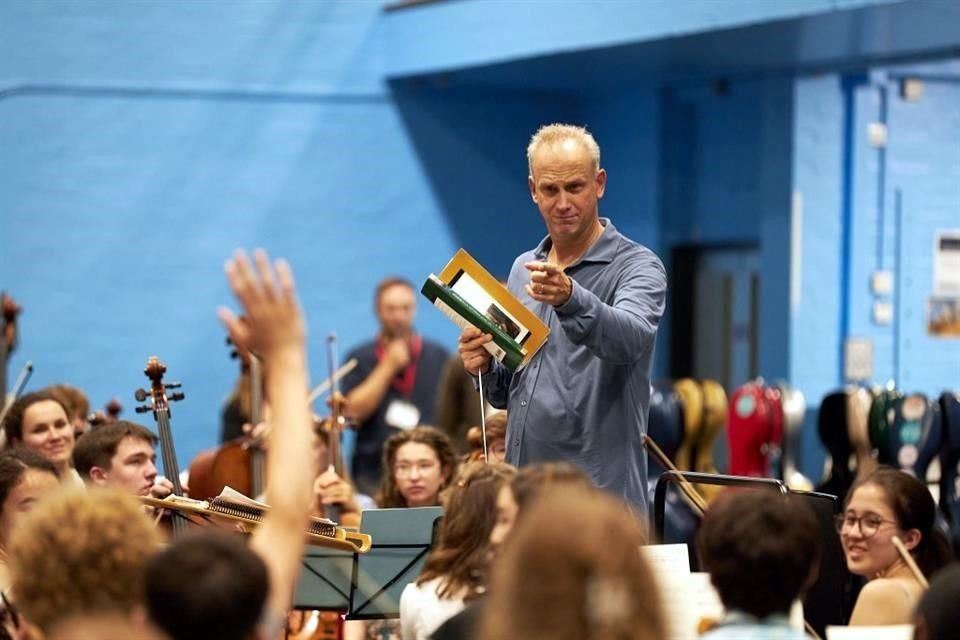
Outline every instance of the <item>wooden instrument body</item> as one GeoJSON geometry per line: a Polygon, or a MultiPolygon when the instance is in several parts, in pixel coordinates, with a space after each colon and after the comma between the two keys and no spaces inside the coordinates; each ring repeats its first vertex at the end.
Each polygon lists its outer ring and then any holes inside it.
{"type": "Polygon", "coordinates": [[[228,486],[247,496],[255,498],[259,495],[254,490],[253,476],[251,470],[253,463],[253,454],[248,436],[227,442],[219,447],[202,452],[191,462],[189,469],[189,497],[197,499],[206,499],[220,494],[224,487],[228,486]]]}
{"type": "MultiPolygon", "coordinates": [[[[257,440],[247,435],[229,441],[217,447],[200,453],[191,463],[189,469],[189,496],[198,500],[217,496],[227,485],[249,497],[257,498],[265,492],[266,453],[257,440]]],[[[244,367],[242,375],[248,380],[250,389],[250,409],[251,423],[256,426],[263,417],[263,376],[260,361],[251,354],[245,354],[242,360],[244,367]]]]}

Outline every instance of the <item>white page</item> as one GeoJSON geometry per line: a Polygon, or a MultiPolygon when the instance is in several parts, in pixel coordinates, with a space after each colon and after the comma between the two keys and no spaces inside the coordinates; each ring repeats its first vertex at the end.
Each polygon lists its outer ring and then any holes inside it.
{"type": "Polygon", "coordinates": [[[841,626],[828,626],[826,630],[827,640],[912,640],[914,636],[914,625],[891,625],[889,626],[855,626],[851,627],[841,626]]]}

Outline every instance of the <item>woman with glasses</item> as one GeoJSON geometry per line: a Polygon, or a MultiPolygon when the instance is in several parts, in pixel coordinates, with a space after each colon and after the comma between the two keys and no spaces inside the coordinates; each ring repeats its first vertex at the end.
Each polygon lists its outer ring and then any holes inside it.
{"type": "Polygon", "coordinates": [[[859,595],[850,621],[851,625],[881,625],[910,624],[912,613],[923,592],[923,588],[895,547],[893,537],[899,537],[925,576],[930,576],[950,560],[950,550],[946,538],[935,526],[936,506],[925,484],[908,474],[890,468],[880,468],[853,487],[848,497],[844,513],[838,517],[838,528],[848,567],[851,572],[869,580],[859,595]]]}
{"type": "Polygon", "coordinates": [[[422,426],[396,433],[386,440],[383,451],[383,475],[377,498],[378,505],[383,508],[435,506],[440,504],[440,492],[451,483],[457,469],[456,455],[448,436],[434,427],[422,426]]]}
{"type": "MultiPolygon", "coordinates": [[[[383,447],[381,485],[375,500],[380,508],[407,508],[433,506],[439,506],[441,491],[450,485],[457,471],[457,459],[451,440],[444,432],[429,426],[420,426],[409,430],[397,431],[386,440],[383,447]]],[[[344,624],[344,640],[399,640],[401,636],[399,620],[349,621],[344,624]]]]}

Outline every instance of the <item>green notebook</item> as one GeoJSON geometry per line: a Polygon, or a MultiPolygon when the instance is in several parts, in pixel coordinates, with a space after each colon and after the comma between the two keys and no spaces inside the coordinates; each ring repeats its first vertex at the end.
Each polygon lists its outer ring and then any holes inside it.
{"type": "Polygon", "coordinates": [[[449,286],[445,284],[436,276],[431,274],[424,283],[420,292],[427,298],[459,327],[474,326],[483,332],[493,336],[493,342],[485,346],[492,356],[512,371],[516,370],[524,360],[524,354],[519,344],[507,333],[505,329],[486,313],[480,312],[449,286]]]}

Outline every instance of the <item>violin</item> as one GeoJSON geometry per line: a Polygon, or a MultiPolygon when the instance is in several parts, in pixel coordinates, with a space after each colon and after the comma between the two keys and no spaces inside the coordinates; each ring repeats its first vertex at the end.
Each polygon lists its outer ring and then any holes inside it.
{"type": "MultiPolygon", "coordinates": [[[[330,459],[329,469],[345,480],[345,470],[342,456],[341,435],[346,421],[342,413],[342,399],[336,374],[337,370],[337,339],[335,334],[331,334],[327,337],[328,377],[331,393],[330,405],[332,413],[326,423],[329,433],[329,442],[328,447],[330,459]]],[[[325,517],[336,522],[340,521],[340,505],[327,505],[325,509],[325,517]]]]}
{"type": "MultiPolygon", "coordinates": [[[[149,358],[144,374],[151,380],[150,390],[138,388],[134,395],[138,402],[150,401],[149,403],[135,408],[136,413],[152,412],[157,425],[164,472],[173,486],[173,495],[181,497],[184,495],[173,443],[169,403],[184,400],[184,393],[176,391],[168,395],[166,391],[182,387],[179,383],[163,383],[163,377],[167,368],[154,356],[149,358]]],[[[173,537],[177,538],[186,533],[188,526],[188,519],[180,513],[170,511],[170,523],[173,537]]]]}

